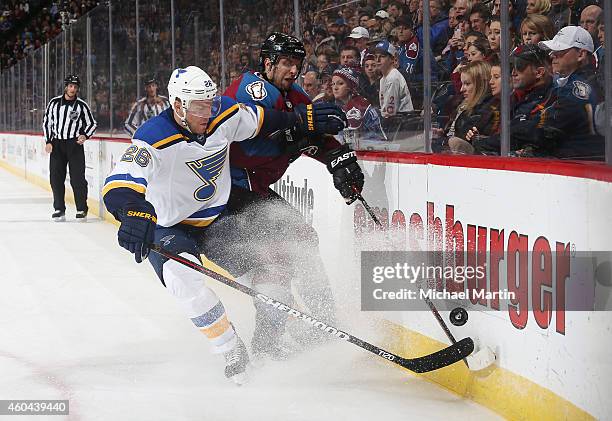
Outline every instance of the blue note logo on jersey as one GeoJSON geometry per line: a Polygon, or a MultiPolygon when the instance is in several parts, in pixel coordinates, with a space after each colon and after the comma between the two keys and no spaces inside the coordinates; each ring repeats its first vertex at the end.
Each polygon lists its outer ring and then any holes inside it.
{"type": "Polygon", "coordinates": [[[223,149],[209,156],[195,161],[187,162],[186,164],[200,179],[204,184],[197,189],[194,193],[194,197],[197,201],[206,202],[213,198],[217,190],[216,180],[222,172],[226,160],[228,147],[226,145],[223,149]]]}
{"type": "Polygon", "coordinates": [[[252,99],[256,101],[261,101],[267,97],[267,92],[263,81],[256,81],[247,85],[245,89],[252,99]]]}

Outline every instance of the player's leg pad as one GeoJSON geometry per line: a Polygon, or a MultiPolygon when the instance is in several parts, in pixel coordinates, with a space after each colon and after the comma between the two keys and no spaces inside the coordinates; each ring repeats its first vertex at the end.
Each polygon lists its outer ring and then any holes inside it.
{"type": "MultiPolygon", "coordinates": [[[[213,290],[205,286],[202,275],[174,261],[168,260],[163,265],[163,276],[168,290],[178,301],[180,305],[197,328],[208,337],[213,353],[222,353],[236,346],[236,335],[228,319],[223,305],[213,290]]],[[[181,253],[180,256],[199,264],[199,259],[187,253],[181,253]]]]}
{"type": "MultiPolygon", "coordinates": [[[[287,358],[292,351],[287,349],[281,338],[285,331],[288,314],[264,303],[258,299],[254,299],[254,304],[256,312],[255,317],[255,328],[251,345],[253,355],[259,357],[265,354],[274,359],[281,360],[287,358]]],[[[257,291],[290,306],[294,304],[289,285],[282,285],[278,283],[256,283],[255,287],[257,291]]]]}

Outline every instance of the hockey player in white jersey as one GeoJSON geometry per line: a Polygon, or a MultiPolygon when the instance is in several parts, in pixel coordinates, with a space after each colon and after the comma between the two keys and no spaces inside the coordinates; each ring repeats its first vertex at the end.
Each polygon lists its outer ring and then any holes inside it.
{"type": "MultiPolygon", "coordinates": [[[[152,242],[195,262],[200,262],[201,244],[206,226],[222,215],[230,193],[229,144],[233,141],[240,141],[290,128],[306,134],[336,133],[344,128],[345,116],[339,108],[303,106],[295,112],[282,112],[238,103],[230,98],[217,96],[217,86],[204,71],[194,66],[183,69],[176,69],[171,75],[168,88],[172,108],[149,120],[136,131],[130,145],[106,180],[103,194],[106,207],[121,223],[118,233],[119,244],[134,254],[138,263],[147,258],[152,242]]],[[[209,339],[213,353],[223,353],[226,360],[225,376],[240,384],[246,380],[247,350],[227,317],[225,309],[215,293],[203,284],[202,275],[153,252],[149,259],[160,280],[179,302],[193,322],[209,339]]]]}

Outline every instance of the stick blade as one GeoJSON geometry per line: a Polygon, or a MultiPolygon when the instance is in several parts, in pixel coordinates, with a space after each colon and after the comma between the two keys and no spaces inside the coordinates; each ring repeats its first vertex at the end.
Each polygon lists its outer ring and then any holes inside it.
{"type": "Polygon", "coordinates": [[[484,347],[484,348],[474,353],[467,357],[468,366],[470,370],[475,371],[482,370],[490,366],[495,362],[496,358],[496,354],[488,347],[484,347]]]}
{"type": "Polygon", "coordinates": [[[453,364],[465,358],[473,352],[474,348],[474,343],[472,339],[467,337],[446,348],[431,354],[411,359],[404,359],[400,363],[400,365],[416,373],[423,373],[433,371],[453,364]]]}

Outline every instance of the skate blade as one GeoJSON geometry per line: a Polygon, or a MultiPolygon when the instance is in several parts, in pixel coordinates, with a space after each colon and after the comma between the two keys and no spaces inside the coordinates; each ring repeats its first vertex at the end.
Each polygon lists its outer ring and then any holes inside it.
{"type": "Polygon", "coordinates": [[[87,218],[85,217],[83,218],[76,218],[77,223],[78,222],[83,223],[87,222],[87,218]]]}
{"type": "Polygon", "coordinates": [[[55,222],[65,222],[65,216],[60,216],[62,217],[55,217],[51,219],[55,222]]]}
{"type": "Polygon", "coordinates": [[[245,372],[240,373],[236,374],[228,379],[230,380],[235,384],[238,386],[241,386],[247,383],[248,383],[249,379],[248,375],[245,370],[245,372]]]}

